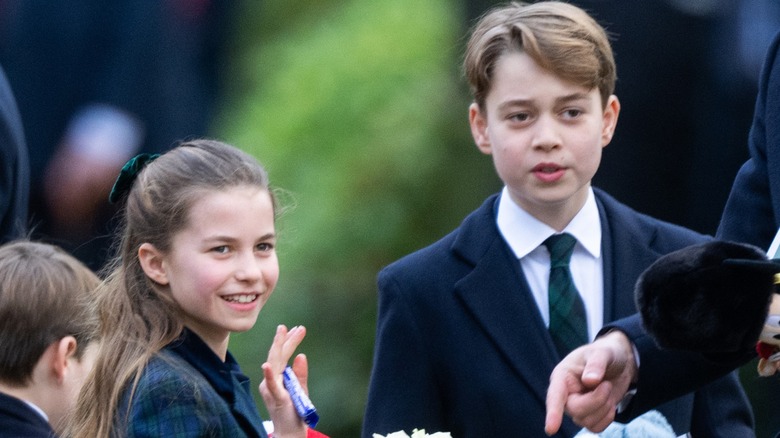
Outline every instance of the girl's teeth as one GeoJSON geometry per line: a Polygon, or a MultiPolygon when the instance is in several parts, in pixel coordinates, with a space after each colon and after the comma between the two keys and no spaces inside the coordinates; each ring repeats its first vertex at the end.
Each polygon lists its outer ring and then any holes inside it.
{"type": "Polygon", "coordinates": [[[256,299],[256,295],[238,295],[240,296],[235,296],[225,297],[225,300],[232,302],[244,303],[248,303],[253,301],[256,299]]]}

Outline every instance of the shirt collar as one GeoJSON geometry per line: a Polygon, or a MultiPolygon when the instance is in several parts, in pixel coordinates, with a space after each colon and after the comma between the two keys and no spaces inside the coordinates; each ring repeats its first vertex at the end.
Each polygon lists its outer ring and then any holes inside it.
{"type": "MultiPolygon", "coordinates": [[[[508,188],[504,187],[500,196],[496,220],[498,228],[507,243],[515,255],[519,259],[525,256],[538,247],[550,236],[557,233],[554,229],[530,215],[513,201],[509,195],[508,188]]],[[[596,258],[600,257],[601,241],[601,229],[600,218],[593,190],[589,188],[587,199],[582,208],[566,227],[563,231],[572,234],[586,251],[592,256],[596,258]]]]}
{"type": "Polygon", "coordinates": [[[239,365],[228,350],[224,363],[206,343],[193,332],[185,328],[179,338],[170,344],[166,348],[180,356],[202,374],[222,397],[232,403],[235,397],[233,376],[235,376],[239,383],[243,384],[249,380],[241,371],[239,365]]]}
{"type": "Polygon", "coordinates": [[[28,405],[28,406],[42,417],[47,423],[49,420],[49,418],[47,414],[38,406],[32,402],[24,399],[19,399],[22,401],[28,405]]]}

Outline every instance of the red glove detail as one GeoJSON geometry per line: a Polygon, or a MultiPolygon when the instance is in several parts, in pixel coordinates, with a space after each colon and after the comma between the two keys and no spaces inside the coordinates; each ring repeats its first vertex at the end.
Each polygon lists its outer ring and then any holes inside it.
{"type": "Polygon", "coordinates": [[[756,351],[761,358],[765,359],[769,359],[769,357],[779,351],[778,346],[766,343],[759,341],[756,346],[756,351]]]}

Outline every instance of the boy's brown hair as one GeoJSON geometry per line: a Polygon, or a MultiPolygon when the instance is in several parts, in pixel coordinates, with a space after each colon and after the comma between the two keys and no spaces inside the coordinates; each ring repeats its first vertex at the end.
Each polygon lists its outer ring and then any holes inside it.
{"type": "Polygon", "coordinates": [[[464,60],[464,69],[474,100],[481,110],[485,108],[485,100],[490,90],[496,63],[502,56],[514,51],[526,53],[539,65],[562,79],[590,89],[599,88],[602,106],[606,104],[608,97],[613,94],[616,80],[616,67],[607,32],[585,11],[573,5],[556,1],[547,1],[532,4],[514,2],[491,9],[479,21],[474,28],[468,43],[464,60]]]}
{"type": "Polygon", "coordinates": [[[80,359],[88,344],[95,338],[97,331],[97,322],[91,310],[91,293],[99,283],[98,277],[86,266],[60,248],[52,245],[28,241],[16,241],[0,246],[0,381],[8,385],[22,387],[29,383],[35,366],[49,345],[67,336],[74,336],[77,341],[76,357],[80,359]]]}

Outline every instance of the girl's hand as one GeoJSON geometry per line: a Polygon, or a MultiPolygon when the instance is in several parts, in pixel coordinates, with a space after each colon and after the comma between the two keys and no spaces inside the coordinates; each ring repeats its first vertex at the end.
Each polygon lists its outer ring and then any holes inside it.
{"type": "MultiPolygon", "coordinates": [[[[307,330],[302,326],[295,326],[288,331],[285,325],[279,325],[266,361],[262,366],[264,380],[259,384],[259,389],[274,426],[274,438],[301,437],[306,437],[307,431],[307,426],[298,415],[289,394],[284,386],[282,373],[294,352],[305,336],[307,330]]],[[[305,354],[300,354],[295,357],[292,367],[301,385],[308,395],[308,365],[305,354]]]]}

